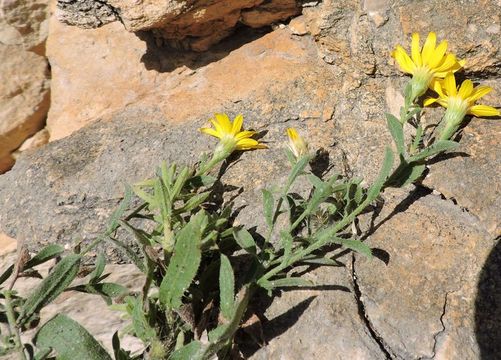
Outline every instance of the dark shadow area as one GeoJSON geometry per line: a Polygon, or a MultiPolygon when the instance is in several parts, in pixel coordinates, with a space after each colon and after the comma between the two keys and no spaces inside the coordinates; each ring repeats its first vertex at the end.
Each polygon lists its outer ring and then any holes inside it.
{"type": "Polygon", "coordinates": [[[480,352],[480,359],[485,360],[494,360],[500,358],[501,350],[501,241],[501,237],[498,237],[496,245],[491,252],[480,274],[477,290],[477,296],[475,304],[475,328],[476,338],[480,352]]]}
{"type": "Polygon", "coordinates": [[[254,309],[259,309],[261,313],[256,315],[260,321],[259,323],[252,325],[256,327],[260,327],[260,329],[254,329],[253,333],[262,334],[260,335],[264,338],[257,342],[256,336],[250,336],[248,331],[246,332],[240,331],[235,340],[238,345],[240,350],[246,359],[250,357],[260,349],[261,347],[266,345],[272,339],[279,336],[284,333],[295,324],[311,304],[316,297],[312,296],[302,301],[282,314],[268,321],[264,316],[264,310],[270,305],[273,298],[268,298],[268,302],[260,295],[260,300],[265,300],[268,304],[259,303],[258,306],[253,306],[254,309]]]}
{"type": "Polygon", "coordinates": [[[156,38],[153,33],[145,31],[137,32],[136,35],[142,40],[146,42],[147,48],[146,52],[141,59],[147,70],[154,70],[161,73],[167,72],[171,72],[180,67],[185,66],[193,70],[203,67],[213,62],[221,60],[231,52],[239,48],[245,44],[255,40],[272,31],[270,26],[266,27],[255,29],[242,25],[238,25],[233,34],[216,45],[212,46],[210,50],[203,52],[199,52],[177,49],[162,43],[162,41],[156,38]]]}

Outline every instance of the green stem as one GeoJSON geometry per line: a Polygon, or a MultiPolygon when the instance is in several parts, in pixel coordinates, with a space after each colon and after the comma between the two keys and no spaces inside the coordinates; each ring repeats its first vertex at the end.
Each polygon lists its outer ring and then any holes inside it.
{"type": "Polygon", "coordinates": [[[333,227],[329,231],[324,234],[322,238],[313,243],[306,248],[298,252],[289,259],[286,263],[282,263],[277,266],[266,273],[260,278],[258,279],[257,283],[268,280],[272,277],[293,264],[302,259],[307,255],[315,251],[328,244],[333,236],[348,225],[372,202],[373,198],[368,198],[358,206],[354,211],[344,218],[333,227]]]}
{"type": "Polygon", "coordinates": [[[5,305],[7,317],[8,322],[10,331],[14,334],[14,338],[15,350],[19,353],[18,360],[26,360],[26,358],[23,347],[19,331],[16,324],[16,319],[13,307],[11,302],[12,300],[12,291],[7,289],[4,293],[5,297],[5,305]]]}

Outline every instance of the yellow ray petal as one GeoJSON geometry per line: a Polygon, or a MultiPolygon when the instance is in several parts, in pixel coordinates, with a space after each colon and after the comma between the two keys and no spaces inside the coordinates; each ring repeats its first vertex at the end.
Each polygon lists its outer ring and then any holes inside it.
{"type": "Polygon", "coordinates": [[[479,86],[475,88],[473,92],[467,100],[471,103],[472,103],[479,99],[487,94],[492,91],[492,88],[488,86],[479,86]]]}
{"type": "Polygon", "coordinates": [[[265,148],[267,147],[263,144],[259,144],[258,141],[257,141],[253,139],[247,138],[241,140],[237,142],[236,148],[237,150],[241,150],[258,149],[265,148]]]}
{"type": "Polygon", "coordinates": [[[232,125],[228,115],[224,114],[220,114],[218,113],[214,115],[217,121],[220,125],[222,129],[225,133],[230,133],[232,130],[232,125]]]}
{"type": "Polygon", "coordinates": [[[412,34],[411,53],[412,59],[416,66],[421,66],[422,64],[420,49],[420,37],[418,33],[414,33],[412,34]]]}
{"type": "Polygon", "coordinates": [[[484,105],[474,105],[468,109],[468,113],[479,117],[488,116],[501,116],[501,112],[497,109],[493,107],[484,105]]]}
{"type": "Polygon", "coordinates": [[[473,92],[473,84],[471,80],[465,80],[461,85],[458,92],[458,96],[463,99],[467,99],[473,92]]]}
{"type": "Polygon", "coordinates": [[[243,122],[243,118],[242,114],[240,114],[236,116],[233,122],[232,129],[232,134],[235,135],[240,132],[243,122]]]}
{"type": "Polygon", "coordinates": [[[211,128],[200,128],[199,131],[206,134],[219,138],[221,138],[220,134],[215,130],[211,128]]]}
{"type": "Polygon", "coordinates": [[[428,65],[431,57],[435,49],[436,41],[436,35],[434,32],[430,32],[428,35],[422,50],[422,61],[423,65],[428,65]]]}
{"type": "Polygon", "coordinates": [[[256,134],[256,132],[254,131],[242,131],[235,135],[235,139],[238,141],[244,139],[249,138],[256,134]]]}
{"type": "Polygon", "coordinates": [[[448,96],[456,96],[457,94],[456,83],[454,75],[452,72],[451,72],[446,75],[446,76],[443,82],[443,88],[448,96]]]}
{"type": "Polygon", "coordinates": [[[287,128],[287,133],[288,137],[292,140],[296,140],[299,136],[297,132],[294,128],[287,128]]]}
{"type": "Polygon", "coordinates": [[[443,40],[437,47],[430,56],[429,62],[428,66],[433,69],[437,67],[442,61],[443,59],[448,46],[447,41],[443,40]]]}
{"type": "Polygon", "coordinates": [[[411,59],[402,47],[399,45],[392,54],[402,70],[403,71],[412,75],[416,67],[414,63],[413,63],[411,59]]]}
{"type": "Polygon", "coordinates": [[[446,56],[442,58],[442,62],[438,64],[438,65],[435,69],[436,73],[443,72],[447,73],[451,69],[455,67],[460,68],[460,64],[458,64],[458,62],[456,58],[453,54],[447,54],[446,56]]]}
{"type": "Polygon", "coordinates": [[[438,101],[438,98],[427,98],[423,101],[423,105],[425,106],[429,106],[434,103],[438,101]]]}
{"type": "Polygon", "coordinates": [[[434,78],[431,82],[429,87],[438,94],[440,98],[443,98],[447,96],[443,93],[442,87],[443,85],[441,80],[434,78]]]}
{"type": "Polygon", "coordinates": [[[220,137],[224,136],[225,132],[226,133],[224,129],[218,121],[213,119],[210,119],[210,121],[214,127],[216,132],[218,133],[220,137]]]}

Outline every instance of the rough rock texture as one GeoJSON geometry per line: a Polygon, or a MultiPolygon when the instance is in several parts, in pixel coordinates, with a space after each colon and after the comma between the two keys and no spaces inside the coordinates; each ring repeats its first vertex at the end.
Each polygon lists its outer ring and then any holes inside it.
{"type": "Polygon", "coordinates": [[[49,74],[47,61],[44,57],[49,15],[48,6],[48,0],[28,0],[24,1],[12,0],[0,1],[0,174],[10,169],[14,163],[12,152],[22,144],[26,139],[34,134],[44,126],[49,104],[49,74]]]}
{"type": "Polygon", "coordinates": [[[388,202],[376,223],[377,229],[370,238],[371,246],[384,249],[389,255],[388,265],[381,261],[370,261],[359,256],[354,263],[354,272],[361,292],[365,315],[376,335],[380,337],[385,349],[393,358],[402,359],[479,359],[480,347],[476,339],[475,314],[478,275],[485,263],[494,242],[479,220],[450,201],[442,200],[439,196],[427,195],[407,204],[405,212],[392,213],[395,204],[400,204],[404,197],[400,194],[388,202]]]}
{"type": "MultiPolygon", "coordinates": [[[[303,14],[287,26],[260,37],[261,33],[242,32],[207,53],[194,56],[156,46],[154,35],[126,33],[117,21],[91,31],[52,23],[48,53],[54,72],[52,105],[49,117],[49,133],[54,141],[37,153],[26,151],[10,173],[0,176],[0,230],[34,248],[52,242],[67,244],[79,238],[88,241],[104,231],[105,221],[120,199],[124,182],[130,183],[150,175],[161,160],[193,163],[202,152],[212,148],[214,141],[196,132],[214,112],[244,113],[246,126],[260,131],[271,149],[244,153],[228,170],[221,181],[244,192],[235,199],[235,207],[257,203],[262,189],[284,181],[288,167],[282,152],[285,127],[296,126],[314,148],[324,147],[335,170],[345,175],[363,176],[370,184],[378,170],[384,147],[392,142],[385,127],[384,111],[397,113],[402,100],[401,92],[405,79],[388,55],[398,42],[408,48],[409,33],[435,30],[440,38],[448,38],[451,49],[467,59],[466,76],[495,87],[495,92],[481,100],[483,104],[501,105],[499,82],[501,58],[499,6],[494,0],[478,3],[430,0],[415,2],[382,0],[348,1],[327,0],[304,8],[303,14]]],[[[498,182],[500,172],[499,120],[473,119],[461,136],[458,152],[431,165],[427,179],[418,187],[384,194],[385,205],[367,242],[390,255],[388,263],[361,259],[341,258],[348,268],[322,269],[309,274],[321,283],[342,285],[352,292],[311,290],[285,293],[266,311],[269,346],[251,354],[259,359],[304,358],[305,353],[316,351],[317,358],[332,359],[346,351],[348,358],[373,359],[386,358],[497,359],[501,342],[500,313],[501,286],[499,241],[501,208],[498,182]],[[295,304],[302,304],[294,312],[280,316],[295,304]]],[[[259,207],[245,206],[236,221],[260,229],[259,207]]],[[[443,108],[428,109],[423,119],[431,123],[443,115],[443,108]]],[[[118,262],[124,257],[108,247],[108,255],[118,262]]]]}
{"type": "Polygon", "coordinates": [[[65,23],[86,28],[97,27],[115,20],[120,20],[127,30],[133,32],[148,30],[153,30],[156,36],[167,41],[171,46],[191,49],[197,51],[204,51],[233,32],[239,22],[251,27],[262,27],[298,14],[300,10],[297,0],[224,0],[220,1],[196,0],[183,1],[173,0],[165,2],[152,0],[137,2],[122,0],[95,1],[89,0],[58,0],[58,18],[65,23]]]}
{"type": "MultiPolygon", "coordinates": [[[[102,343],[109,352],[113,354],[112,343],[112,336],[114,332],[123,329],[130,321],[124,318],[122,313],[109,308],[99,296],[72,291],[63,293],[54,302],[43,308],[40,317],[42,324],[58,314],[62,313],[77,321],[89,331],[98,341],[102,343]]],[[[118,283],[126,287],[131,291],[139,291],[144,281],[144,276],[134,265],[127,264],[123,265],[107,265],[103,274],[110,273],[106,281],[118,283]]],[[[17,281],[15,288],[21,296],[28,296],[35,286],[39,284],[40,280],[32,278],[22,278],[17,281]]],[[[121,342],[125,349],[136,351],[142,349],[142,341],[126,335],[121,342]]],[[[0,272],[4,271],[10,265],[16,262],[16,253],[2,254],[0,251],[0,272]]],[[[54,266],[53,260],[35,268],[43,275],[46,275],[50,267],[54,266]]],[[[35,328],[22,334],[23,341],[29,342],[38,330],[35,328]]],[[[14,360],[19,357],[13,356],[2,357],[2,360],[14,360]]],[[[2,238],[0,234],[0,244],[2,238]]],[[[82,280],[77,280],[75,284],[82,280]]]]}
{"type": "Polygon", "coordinates": [[[49,105],[49,87],[47,63],[46,59],[32,52],[27,51],[18,46],[8,46],[0,44],[0,174],[12,167],[13,159],[11,153],[22,144],[24,140],[38,131],[44,126],[49,105]]]}
{"type": "Polygon", "coordinates": [[[267,346],[263,347],[256,352],[244,352],[245,358],[252,354],[249,358],[258,360],[279,359],[301,360],[305,358],[324,360],[365,359],[381,360],[386,358],[385,354],[366,326],[364,319],[359,312],[356,296],[350,272],[341,267],[325,267],[307,274],[306,278],[324,286],[317,289],[294,291],[286,291],[277,296],[266,311],[265,315],[268,320],[262,324],[265,339],[271,340],[267,346]]]}
{"type": "Polygon", "coordinates": [[[5,0],[0,3],[0,43],[7,45],[17,45],[28,51],[32,51],[42,56],[45,51],[45,41],[47,37],[48,29],[48,17],[49,13],[48,4],[49,0],[5,0]]]}

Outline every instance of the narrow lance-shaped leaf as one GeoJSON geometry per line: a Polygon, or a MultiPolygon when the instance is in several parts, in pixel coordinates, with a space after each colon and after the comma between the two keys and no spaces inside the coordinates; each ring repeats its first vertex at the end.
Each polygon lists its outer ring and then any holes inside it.
{"type": "Polygon", "coordinates": [[[159,298],[161,303],[168,308],[173,309],[177,309],[181,306],[184,293],[191,283],[197,272],[201,259],[201,250],[200,246],[202,234],[201,233],[201,225],[204,221],[205,213],[201,211],[191,218],[190,222],[181,230],[177,236],[173,254],[171,258],[165,275],[160,285],[159,298]]]}
{"type": "Polygon", "coordinates": [[[30,295],[22,306],[19,321],[20,326],[25,323],[44,306],[52,301],[67,288],[77,275],[80,263],[81,256],[76,254],[71,254],[66,256],[54,267],[52,271],[39,285],[30,295]]]}
{"type": "Polygon", "coordinates": [[[263,208],[265,220],[269,228],[272,228],[273,224],[273,213],[274,201],[273,196],[271,192],[265,189],[262,190],[263,198],[263,208]]]}
{"type": "Polygon", "coordinates": [[[24,265],[23,269],[28,269],[34,267],[58,256],[64,252],[64,248],[58,244],[50,244],[41,250],[32,258],[24,265]]]}
{"type": "Polygon", "coordinates": [[[242,249],[251,254],[256,254],[256,244],[251,234],[244,228],[239,228],[241,229],[234,229],[233,234],[233,235],[237,243],[242,249]]]}
{"type": "Polygon", "coordinates": [[[230,320],[232,318],[234,311],[235,282],[233,270],[230,262],[228,258],[223,254],[221,254],[221,260],[219,277],[220,297],[220,306],[221,312],[223,316],[226,320],[230,320]]]}
{"type": "Polygon", "coordinates": [[[106,351],[87,330],[75,321],[63,314],[59,314],[43,325],[36,335],[34,341],[38,348],[52,348],[56,351],[58,360],[72,360],[76,359],[95,360],[111,360],[110,356],[106,351]]]}
{"type": "Polygon", "coordinates": [[[379,195],[382,188],[387,178],[391,171],[393,164],[394,159],[394,155],[390,148],[386,148],[385,157],[384,156],[383,164],[379,173],[378,177],[368,191],[366,200],[364,201],[368,202],[372,201],[379,195]]]}
{"type": "Polygon", "coordinates": [[[94,282],[98,281],[104,270],[105,266],[105,257],[101,252],[97,257],[94,270],[91,272],[89,276],[90,278],[89,282],[94,282]]]}
{"type": "Polygon", "coordinates": [[[290,277],[286,278],[278,279],[270,281],[269,282],[270,289],[285,287],[309,287],[315,285],[311,281],[303,278],[297,277],[290,277]]]}
{"type": "Polygon", "coordinates": [[[404,154],[404,136],[402,123],[394,116],[388,113],[386,113],[387,123],[389,130],[396,145],[398,153],[402,155],[404,154]]]}
{"type": "Polygon", "coordinates": [[[294,182],[299,175],[303,172],[305,168],[308,164],[311,159],[309,156],[303,156],[297,161],[292,169],[287,181],[285,188],[283,190],[284,194],[288,193],[290,187],[294,182]]]}
{"type": "Polygon", "coordinates": [[[408,161],[411,162],[415,162],[423,160],[431,156],[449,150],[451,150],[456,148],[460,145],[456,142],[448,140],[439,140],[430,146],[424,149],[419,153],[411,157],[408,161]]]}
{"type": "Polygon", "coordinates": [[[344,239],[336,237],[331,242],[339,244],[349,249],[353,250],[366,256],[369,258],[373,257],[372,253],[372,249],[369,246],[362,242],[358,240],[348,239],[344,239]]]}

